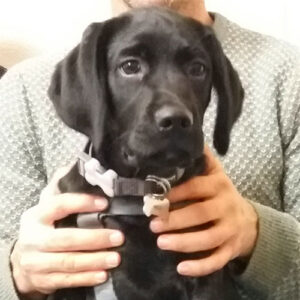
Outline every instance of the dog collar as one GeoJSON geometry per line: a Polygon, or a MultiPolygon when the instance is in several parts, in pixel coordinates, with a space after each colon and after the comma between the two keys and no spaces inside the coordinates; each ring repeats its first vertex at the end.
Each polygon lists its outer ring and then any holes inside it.
{"type": "Polygon", "coordinates": [[[171,186],[169,179],[159,177],[151,175],[147,176],[146,180],[142,180],[134,178],[129,178],[121,177],[114,171],[110,169],[109,170],[105,170],[98,160],[83,152],[78,154],[78,168],[80,175],[84,177],[88,183],[94,186],[96,185],[99,186],[108,197],[125,196],[144,196],[148,194],[153,194],[161,196],[165,194],[170,190],[171,186]]]}
{"type": "MultiPolygon", "coordinates": [[[[149,217],[153,215],[159,216],[164,218],[168,216],[170,205],[169,200],[164,197],[171,188],[170,178],[168,179],[150,175],[144,180],[120,177],[114,170],[105,170],[98,160],[91,156],[91,145],[89,153],[80,152],[78,156],[78,168],[80,175],[84,177],[88,183],[94,186],[99,186],[108,197],[113,198],[110,202],[110,208],[108,212],[100,215],[101,218],[111,215],[145,215],[149,217]],[[135,197],[139,197],[143,199],[143,203],[138,203],[139,199],[135,197]],[[127,201],[130,197],[134,197],[134,201],[127,201]],[[126,201],[124,201],[124,196],[126,196],[126,201]]],[[[95,222],[99,224],[99,214],[91,223],[95,222]]]]}

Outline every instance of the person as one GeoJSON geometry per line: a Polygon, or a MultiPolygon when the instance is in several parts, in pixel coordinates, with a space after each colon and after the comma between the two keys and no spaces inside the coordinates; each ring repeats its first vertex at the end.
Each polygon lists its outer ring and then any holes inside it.
{"type": "MultiPolygon", "coordinates": [[[[155,218],[150,225],[152,231],[158,234],[157,244],[162,249],[185,252],[192,252],[214,249],[211,255],[203,259],[180,262],[176,271],[185,276],[203,276],[230,264],[231,277],[240,299],[290,299],[300,299],[300,112],[300,56],[297,49],[274,39],[242,28],[218,14],[209,14],[205,8],[204,0],[112,0],[113,11],[118,14],[131,8],[152,5],[166,6],[212,27],[221,43],[226,54],[240,75],[245,91],[245,99],[242,114],[232,133],[230,149],[225,157],[217,157],[212,148],[212,134],[216,96],[214,92],[204,120],[204,130],[208,146],[205,150],[208,162],[206,172],[171,190],[168,197],[172,203],[190,199],[197,200],[183,208],[172,211],[168,222],[155,218]],[[171,229],[191,228],[190,233],[167,234],[171,229]],[[209,222],[215,224],[209,229],[199,230],[197,226],[209,222]]],[[[58,180],[69,170],[58,168],[71,163],[86,143],[86,137],[66,127],[57,117],[46,93],[55,64],[62,56],[51,58],[37,58],[11,68],[0,81],[0,135],[1,139],[0,160],[0,204],[1,208],[0,223],[0,299],[12,300],[23,299],[43,299],[54,291],[66,287],[91,286],[105,282],[108,270],[119,265],[122,259],[113,248],[123,243],[126,239],[121,232],[108,229],[54,229],[54,222],[72,213],[104,210],[107,205],[107,199],[81,194],[60,194],[56,187],[58,180]]]]}

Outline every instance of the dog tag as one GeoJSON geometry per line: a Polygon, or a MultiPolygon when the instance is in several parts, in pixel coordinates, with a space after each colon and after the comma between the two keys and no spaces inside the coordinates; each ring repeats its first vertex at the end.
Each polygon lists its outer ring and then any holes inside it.
{"type": "Polygon", "coordinates": [[[154,195],[150,194],[148,194],[144,196],[144,202],[143,211],[146,216],[149,217],[152,215],[158,216],[162,218],[167,218],[169,214],[170,203],[168,199],[166,198],[163,199],[154,195]]]}

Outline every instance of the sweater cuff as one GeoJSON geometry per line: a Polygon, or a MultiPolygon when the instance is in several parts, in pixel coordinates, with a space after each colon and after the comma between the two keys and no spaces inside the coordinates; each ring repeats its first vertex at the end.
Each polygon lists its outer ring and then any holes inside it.
{"type": "Polygon", "coordinates": [[[0,258],[1,256],[0,263],[0,299],[11,300],[20,300],[17,293],[13,280],[12,273],[10,265],[10,255],[15,243],[15,241],[9,243],[9,244],[4,246],[2,243],[0,246],[0,258]]]}
{"type": "Polygon", "coordinates": [[[290,215],[257,203],[251,202],[259,216],[259,232],[257,242],[253,253],[243,273],[239,276],[235,276],[236,282],[243,290],[252,290],[253,294],[259,295],[261,299],[265,299],[278,288],[291,269],[293,262],[299,255],[299,246],[300,236],[299,223],[290,215]]]}

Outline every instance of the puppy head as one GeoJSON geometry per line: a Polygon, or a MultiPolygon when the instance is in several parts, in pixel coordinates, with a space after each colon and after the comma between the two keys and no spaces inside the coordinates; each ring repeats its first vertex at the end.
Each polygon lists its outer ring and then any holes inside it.
{"type": "Polygon", "coordinates": [[[87,135],[94,145],[94,153],[107,167],[115,169],[120,175],[126,176],[154,174],[167,176],[172,174],[177,167],[185,168],[191,165],[203,154],[203,134],[201,129],[205,110],[209,103],[212,86],[216,88],[219,97],[216,124],[214,134],[214,145],[219,154],[225,154],[229,146],[230,131],[241,111],[243,91],[239,78],[223,52],[211,29],[191,19],[183,17],[165,9],[149,8],[136,10],[102,23],[93,24],[85,31],[82,42],[56,67],[48,94],[53,102],[58,114],[68,126],[87,135]]]}

